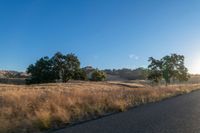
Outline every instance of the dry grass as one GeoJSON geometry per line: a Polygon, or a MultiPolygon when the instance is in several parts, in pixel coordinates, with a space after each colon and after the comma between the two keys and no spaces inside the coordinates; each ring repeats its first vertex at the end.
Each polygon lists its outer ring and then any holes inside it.
{"type": "Polygon", "coordinates": [[[79,82],[78,83],[58,84],[37,85],[29,86],[4,85],[0,85],[0,133],[20,133],[39,132],[48,129],[55,128],[74,122],[90,118],[104,114],[107,112],[120,111],[125,111],[127,108],[146,103],[158,101],[168,97],[185,93],[192,91],[200,87],[200,85],[196,84],[188,85],[175,85],[166,87],[162,86],[158,87],[142,86],[141,85],[137,86],[128,84],[111,83],[79,82]]]}

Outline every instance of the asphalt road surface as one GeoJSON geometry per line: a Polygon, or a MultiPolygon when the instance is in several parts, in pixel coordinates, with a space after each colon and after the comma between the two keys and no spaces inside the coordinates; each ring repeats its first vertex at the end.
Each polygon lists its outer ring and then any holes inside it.
{"type": "Polygon", "coordinates": [[[116,114],[109,116],[96,120],[91,121],[64,129],[56,131],[55,133],[200,133],[200,91],[196,91],[189,94],[184,95],[176,97],[157,103],[144,105],[130,110],[126,112],[116,114]]]}

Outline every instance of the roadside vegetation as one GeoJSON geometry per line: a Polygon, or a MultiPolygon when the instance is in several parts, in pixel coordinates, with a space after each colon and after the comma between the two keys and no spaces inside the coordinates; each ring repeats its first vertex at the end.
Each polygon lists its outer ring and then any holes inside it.
{"type": "Polygon", "coordinates": [[[0,85],[0,127],[0,133],[30,133],[41,132],[45,130],[58,128],[61,127],[66,126],[71,123],[93,118],[100,116],[106,113],[113,112],[118,112],[127,110],[128,108],[151,102],[155,102],[169,97],[186,93],[200,88],[199,84],[178,85],[160,86],[152,87],[152,86],[133,83],[128,83],[116,82],[112,83],[100,82],[76,82],[74,83],[70,82],[66,84],[47,84],[26,86],[16,85],[0,85]]]}

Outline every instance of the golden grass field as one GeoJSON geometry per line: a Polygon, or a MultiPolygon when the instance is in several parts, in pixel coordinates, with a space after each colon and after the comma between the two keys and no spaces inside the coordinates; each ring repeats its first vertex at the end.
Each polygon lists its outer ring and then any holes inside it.
{"type": "Polygon", "coordinates": [[[10,85],[0,84],[0,133],[31,133],[40,132],[44,130],[61,127],[71,123],[100,116],[104,114],[109,112],[120,111],[124,111],[128,108],[147,103],[157,101],[173,96],[186,93],[200,88],[200,84],[191,84],[163,86],[152,87],[148,85],[136,83],[110,82],[72,82],[65,84],[53,84],[33,85],[29,86],[23,85],[10,85]]]}

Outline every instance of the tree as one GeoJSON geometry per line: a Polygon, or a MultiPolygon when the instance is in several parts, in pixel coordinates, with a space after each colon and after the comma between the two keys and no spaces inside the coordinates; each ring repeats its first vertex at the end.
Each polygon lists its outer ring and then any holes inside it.
{"type": "Polygon", "coordinates": [[[86,79],[85,76],[86,75],[80,68],[80,62],[78,58],[78,57],[73,54],[71,54],[63,55],[62,53],[58,52],[50,59],[48,58],[50,57],[44,57],[38,60],[35,64],[31,64],[27,69],[27,73],[32,75],[30,77],[27,81],[27,83],[43,83],[56,82],[56,80],[61,80],[64,82],[66,82],[71,79],[81,80],[86,79]]]}
{"type": "Polygon", "coordinates": [[[64,64],[65,60],[64,59],[64,55],[62,53],[58,52],[51,58],[53,65],[53,70],[54,70],[56,74],[56,78],[57,80],[62,79],[62,76],[64,72],[64,64]]]}
{"type": "Polygon", "coordinates": [[[106,75],[103,71],[97,70],[96,70],[92,73],[91,78],[91,80],[94,81],[102,81],[106,79],[106,75]]]}
{"type": "Polygon", "coordinates": [[[183,55],[172,54],[164,57],[160,60],[157,60],[151,57],[149,59],[150,65],[148,66],[149,72],[149,74],[148,79],[149,79],[157,83],[163,78],[165,81],[166,85],[176,80],[181,81],[187,81],[189,78],[188,70],[185,66],[184,63],[184,59],[185,59],[183,55]]]}
{"type": "Polygon", "coordinates": [[[150,62],[150,65],[148,67],[149,70],[148,75],[148,79],[154,81],[152,82],[159,83],[162,79],[162,61],[154,59],[153,57],[150,57],[148,61],[150,62]]]}
{"type": "Polygon", "coordinates": [[[73,54],[71,54],[63,55],[63,54],[59,52],[57,53],[52,57],[52,61],[54,65],[54,69],[56,73],[58,79],[60,79],[64,82],[68,82],[67,81],[74,78],[76,72],[80,70],[80,62],[78,58],[78,57],[73,54]]]}
{"type": "Polygon", "coordinates": [[[68,54],[63,58],[65,59],[64,64],[64,72],[62,76],[63,82],[67,82],[69,80],[74,78],[74,74],[80,69],[80,62],[78,58],[78,57],[73,54],[68,54]]]}
{"type": "Polygon", "coordinates": [[[170,82],[172,81],[176,81],[174,80],[183,81],[187,81],[189,78],[188,69],[185,67],[184,62],[185,59],[183,55],[171,54],[170,56],[166,56],[161,59],[163,63],[162,65],[163,73],[163,77],[165,80],[166,84],[172,83],[170,82]]]}
{"type": "Polygon", "coordinates": [[[50,61],[49,57],[44,57],[40,59],[34,64],[31,64],[27,69],[27,73],[32,75],[31,76],[28,80],[27,78],[27,82],[28,84],[37,83],[44,83],[55,82],[56,77],[55,73],[53,69],[53,64],[51,60],[50,61]]]}

